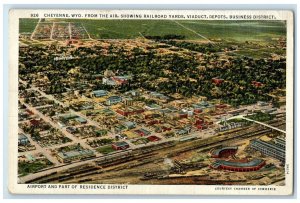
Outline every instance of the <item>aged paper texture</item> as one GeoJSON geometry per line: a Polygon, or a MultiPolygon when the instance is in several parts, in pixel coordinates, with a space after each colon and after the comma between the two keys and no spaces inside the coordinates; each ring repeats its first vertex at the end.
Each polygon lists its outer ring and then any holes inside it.
{"type": "Polygon", "coordinates": [[[293,191],[293,17],[292,11],[222,10],[22,10],[14,9],[10,11],[9,56],[9,189],[11,193],[22,194],[166,194],[189,195],[291,195],[293,191]]]}

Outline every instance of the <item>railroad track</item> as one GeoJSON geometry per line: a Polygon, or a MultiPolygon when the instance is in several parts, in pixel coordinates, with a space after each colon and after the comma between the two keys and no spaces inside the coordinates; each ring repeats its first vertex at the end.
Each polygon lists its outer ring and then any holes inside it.
{"type": "MultiPolygon", "coordinates": [[[[95,166],[87,169],[83,168],[83,169],[77,168],[74,172],[70,172],[66,171],[61,173],[55,173],[51,174],[46,177],[39,177],[32,180],[25,182],[28,183],[41,183],[58,182],[62,182],[74,179],[78,182],[79,181],[82,183],[86,181],[77,178],[84,178],[88,181],[92,181],[87,177],[89,176],[106,172],[120,170],[124,169],[124,166],[118,167],[118,165],[126,164],[130,165],[130,163],[136,166],[142,165],[146,157],[151,157],[153,161],[160,159],[165,156],[172,157],[182,153],[201,148],[214,147],[217,145],[224,144],[236,139],[241,140],[262,135],[272,131],[271,129],[263,129],[251,128],[249,129],[241,129],[235,130],[231,132],[223,138],[224,134],[220,136],[215,136],[220,139],[209,142],[204,142],[204,140],[198,140],[190,142],[179,143],[177,144],[174,142],[167,143],[163,143],[157,146],[153,146],[145,148],[130,150],[124,153],[120,154],[116,154],[112,156],[94,160],[95,166]],[[115,166],[115,168],[109,169],[104,169],[115,166]],[[165,149],[168,148],[168,151],[161,149],[165,149]],[[136,162],[142,162],[139,164],[136,162]]],[[[267,123],[276,127],[286,124],[281,120],[276,120],[267,123]]]]}

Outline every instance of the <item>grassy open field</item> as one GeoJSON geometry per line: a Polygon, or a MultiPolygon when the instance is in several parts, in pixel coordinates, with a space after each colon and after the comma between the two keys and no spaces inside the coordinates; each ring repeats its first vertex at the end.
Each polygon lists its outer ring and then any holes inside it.
{"type": "MultiPolygon", "coordinates": [[[[231,41],[266,41],[286,35],[286,24],[282,21],[222,21],[178,20],[177,22],[170,20],[101,20],[79,19],[47,19],[47,21],[65,21],[82,23],[93,39],[133,39],[139,37],[142,35],[161,36],[171,34],[184,35],[186,40],[204,40],[203,38],[196,34],[197,33],[209,39],[213,40],[217,39],[231,41]]],[[[20,19],[20,32],[32,32],[36,24],[36,19],[20,19]]]]}
{"type": "Polygon", "coordinates": [[[34,30],[39,19],[29,19],[21,18],[19,21],[19,33],[23,33],[28,32],[32,33],[34,30]]]}

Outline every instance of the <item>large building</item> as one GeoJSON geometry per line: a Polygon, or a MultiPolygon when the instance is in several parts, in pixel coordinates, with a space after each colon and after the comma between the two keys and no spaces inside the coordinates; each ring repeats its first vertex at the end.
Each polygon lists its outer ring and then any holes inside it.
{"type": "Polygon", "coordinates": [[[205,101],[203,101],[201,102],[196,104],[192,104],[192,106],[194,109],[194,110],[198,111],[197,110],[205,113],[215,111],[215,105],[209,103],[205,101]]]}
{"type": "Polygon", "coordinates": [[[280,138],[276,138],[275,140],[274,138],[274,142],[269,142],[263,141],[259,139],[252,140],[250,143],[250,146],[251,148],[261,152],[262,154],[273,157],[274,158],[279,160],[284,163],[285,161],[285,142],[284,140],[280,138]]]}
{"type": "Polygon", "coordinates": [[[228,158],[228,157],[236,154],[238,149],[239,148],[235,146],[233,147],[225,147],[217,149],[215,149],[210,152],[212,157],[215,158],[228,158]]]}
{"type": "Polygon", "coordinates": [[[226,170],[239,172],[243,172],[256,171],[262,168],[262,167],[266,165],[266,163],[264,160],[260,159],[254,159],[248,162],[227,161],[223,160],[218,160],[214,162],[214,163],[210,165],[210,168],[220,170],[226,170]]]}
{"type": "Polygon", "coordinates": [[[135,122],[127,121],[123,123],[123,126],[127,127],[125,128],[129,130],[135,128],[136,127],[136,123],[135,122]]]}
{"type": "Polygon", "coordinates": [[[118,103],[122,101],[122,98],[118,96],[113,96],[109,97],[106,101],[106,104],[110,106],[111,105],[117,104],[118,103]]]}
{"type": "Polygon", "coordinates": [[[137,107],[129,106],[131,107],[121,108],[116,110],[116,112],[124,116],[134,115],[135,114],[139,114],[144,112],[144,109],[140,108],[141,107],[137,107]]]}
{"type": "Polygon", "coordinates": [[[91,95],[93,97],[103,97],[108,95],[108,92],[105,90],[96,90],[92,92],[91,95]]]}
{"type": "Polygon", "coordinates": [[[110,78],[106,78],[106,77],[102,79],[102,83],[106,85],[115,86],[116,84],[116,82],[110,78]]]}
{"type": "Polygon", "coordinates": [[[156,110],[161,109],[161,106],[160,106],[156,104],[149,104],[145,105],[145,107],[146,109],[151,111],[152,110],[156,110]]]}
{"type": "Polygon", "coordinates": [[[113,144],[112,143],[112,148],[116,150],[123,150],[129,148],[129,144],[127,142],[121,141],[123,142],[117,142],[113,144]]]}
{"type": "Polygon", "coordinates": [[[90,158],[95,156],[94,152],[92,150],[86,149],[84,150],[76,150],[65,152],[59,152],[57,155],[58,160],[61,162],[66,163],[76,160],[90,158]]]}

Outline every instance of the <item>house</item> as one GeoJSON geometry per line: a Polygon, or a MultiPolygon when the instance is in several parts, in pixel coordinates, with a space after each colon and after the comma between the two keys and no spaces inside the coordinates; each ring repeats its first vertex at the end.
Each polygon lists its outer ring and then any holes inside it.
{"type": "Polygon", "coordinates": [[[148,140],[152,142],[161,140],[162,139],[154,135],[147,137],[148,140]]]}
{"type": "Polygon", "coordinates": [[[194,114],[197,114],[202,113],[202,109],[199,108],[195,108],[194,110],[194,114]]]}
{"type": "Polygon", "coordinates": [[[177,108],[183,108],[187,106],[188,105],[186,101],[182,100],[175,100],[171,102],[170,103],[177,108]]]}
{"type": "Polygon", "coordinates": [[[253,86],[258,87],[264,86],[263,85],[261,82],[253,81],[251,82],[253,86]]]}
{"type": "Polygon", "coordinates": [[[198,119],[197,119],[195,123],[196,125],[200,125],[204,123],[204,119],[200,118],[198,119]]]}
{"type": "Polygon", "coordinates": [[[227,107],[227,105],[225,104],[216,104],[215,107],[219,109],[222,109],[227,107]]]}
{"type": "Polygon", "coordinates": [[[205,101],[203,101],[197,104],[192,104],[192,106],[193,108],[198,110],[198,111],[206,113],[208,112],[215,111],[215,105],[209,103],[205,101]]]}
{"type": "Polygon", "coordinates": [[[32,126],[36,127],[40,125],[40,120],[39,120],[34,119],[30,120],[31,127],[32,126]]]}
{"type": "Polygon", "coordinates": [[[171,126],[166,124],[167,125],[163,125],[162,128],[163,133],[164,132],[172,130],[171,126]]]}
{"type": "Polygon", "coordinates": [[[267,102],[259,101],[257,103],[258,106],[268,106],[269,104],[267,102]]]}
{"type": "Polygon", "coordinates": [[[121,141],[123,142],[117,142],[112,144],[112,148],[116,150],[124,150],[128,148],[129,148],[129,144],[127,142],[121,141]]]}
{"type": "Polygon", "coordinates": [[[187,115],[189,116],[193,116],[194,112],[192,108],[185,108],[181,110],[183,111],[182,112],[189,114],[187,115]]]}
{"type": "Polygon", "coordinates": [[[184,112],[180,112],[179,111],[178,116],[180,119],[183,118],[187,118],[188,117],[188,113],[184,112]]]}
{"type": "Polygon", "coordinates": [[[144,107],[148,110],[156,110],[161,109],[161,106],[160,106],[156,104],[149,104],[144,107]]]}
{"type": "Polygon", "coordinates": [[[274,112],[278,109],[274,108],[271,108],[269,109],[262,109],[261,112],[264,113],[265,113],[269,114],[274,112]]]}
{"type": "Polygon", "coordinates": [[[141,136],[146,136],[152,134],[150,132],[142,128],[139,129],[134,131],[136,133],[141,136]]]}
{"type": "Polygon", "coordinates": [[[199,102],[206,101],[207,101],[207,97],[203,96],[199,96],[198,100],[199,102]]]}
{"type": "Polygon", "coordinates": [[[147,120],[146,125],[149,126],[162,123],[162,121],[157,119],[153,119],[153,120],[148,121],[147,120]]]}
{"type": "Polygon", "coordinates": [[[118,103],[122,101],[122,98],[118,96],[113,96],[109,97],[106,101],[106,104],[110,106],[111,105],[117,104],[118,103]]]}
{"type": "Polygon", "coordinates": [[[124,94],[129,95],[136,97],[134,96],[139,96],[140,94],[138,91],[132,90],[130,91],[129,91],[124,94]]]}
{"type": "Polygon", "coordinates": [[[152,129],[157,133],[161,133],[162,131],[162,130],[161,126],[152,126],[150,127],[151,131],[152,129]]]}
{"type": "Polygon", "coordinates": [[[212,82],[217,85],[219,85],[223,83],[224,79],[214,78],[212,78],[212,82]]]}
{"type": "Polygon", "coordinates": [[[66,130],[67,132],[72,133],[70,134],[76,133],[77,129],[76,131],[76,128],[72,127],[67,127],[66,130]]]}
{"type": "Polygon", "coordinates": [[[127,76],[115,76],[111,78],[117,85],[122,85],[128,83],[128,81],[129,77],[127,76]]]}
{"type": "Polygon", "coordinates": [[[113,128],[113,129],[115,133],[118,133],[123,131],[127,129],[124,125],[118,125],[113,128]]]}
{"type": "Polygon", "coordinates": [[[113,86],[117,85],[115,81],[110,78],[108,78],[104,77],[102,80],[102,84],[113,86]]]}
{"type": "Polygon", "coordinates": [[[151,96],[149,97],[155,99],[159,102],[162,103],[166,103],[169,99],[169,97],[157,92],[150,92],[149,96],[151,96]]]}
{"type": "Polygon", "coordinates": [[[81,124],[86,124],[87,122],[87,120],[81,117],[78,117],[74,119],[81,124]]]}
{"type": "Polygon", "coordinates": [[[26,144],[30,143],[28,138],[22,133],[23,134],[19,134],[18,137],[18,145],[28,145],[26,144]]]}
{"type": "Polygon", "coordinates": [[[130,130],[128,129],[132,129],[136,127],[136,123],[129,121],[125,122],[123,124],[126,128],[126,129],[130,130]]]}
{"type": "Polygon", "coordinates": [[[186,127],[181,129],[177,131],[176,130],[176,135],[180,135],[178,136],[183,135],[190,133],[191,128],[190,127],[186,127]]]}
{"type": "Polygon", "coordinates": [[[198,130],[203,130],[209,128],[205,125],[198,125],[196,126],[198,130]]]}
{"type": "Polygon", "coordinates": [[[103,97],[108,95],[108,92],[105,90],[96,90],[92,92],[91,95],[93,97],[98,97],[96,98],[100,97],[103,97]]]}

